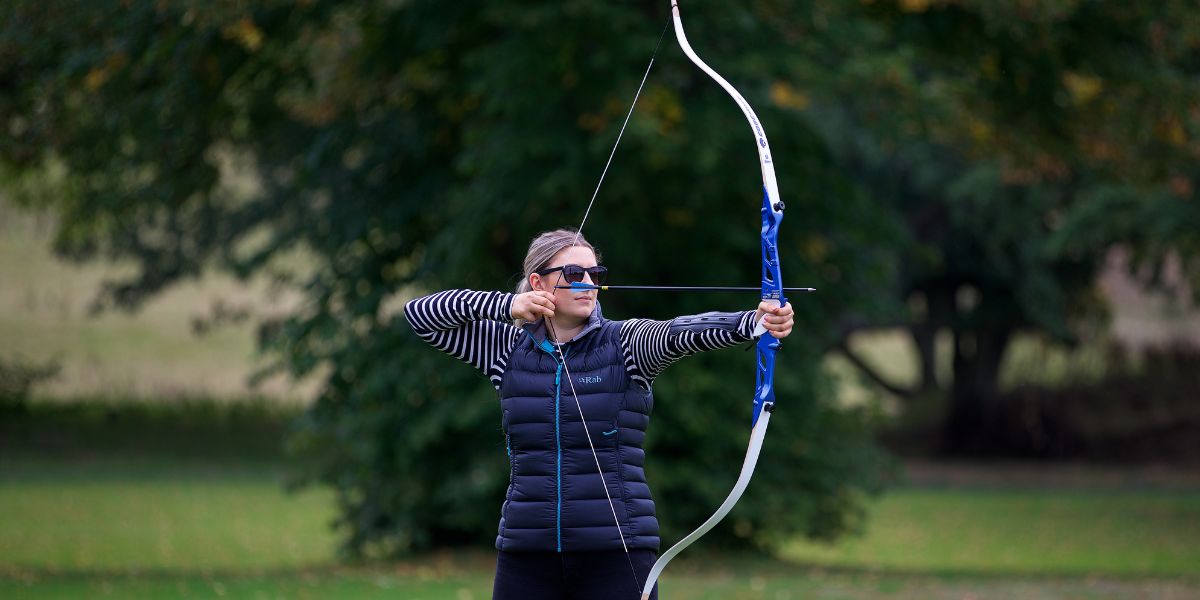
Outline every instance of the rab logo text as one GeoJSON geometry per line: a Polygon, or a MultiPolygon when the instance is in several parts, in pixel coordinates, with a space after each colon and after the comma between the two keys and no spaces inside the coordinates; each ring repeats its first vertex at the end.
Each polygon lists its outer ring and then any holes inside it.
{"type": "Polygon", "coordinates": [[[602,382],[602,377],[598,376],[581,376],[578,380],[580,384],[596,384],[602,382]]]}

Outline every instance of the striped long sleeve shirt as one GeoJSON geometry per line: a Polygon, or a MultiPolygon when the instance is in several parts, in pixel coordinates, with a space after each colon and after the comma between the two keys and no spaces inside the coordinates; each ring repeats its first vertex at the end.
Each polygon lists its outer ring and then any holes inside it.
{"type": "MultiPolygon", "coordinates": [[[[516,295],[510,293],[463,290],[449,290],[410,300],[405,307],[405,315],[418,336],[434,347],[471,365],[488,376],[494,386],[499,389],[510,353],[525,332],[512,324],[511,308],[516,295]]],[[[734,346],[750,340],[754,327],[754,310],[730,313],[714,312],[662,321],[646,319],[633,319],[622,322],[620,333],[626,371],[637,384],[649,390],[655,378],[676,361],[685,356],[715,349],[734,346]]]]}

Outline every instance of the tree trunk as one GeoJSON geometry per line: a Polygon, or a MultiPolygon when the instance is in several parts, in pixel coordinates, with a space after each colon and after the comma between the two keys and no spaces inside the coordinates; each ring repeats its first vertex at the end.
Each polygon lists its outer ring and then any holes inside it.
{"type": "Polygon", "coordinates": [[[937,374],[938,358],[936,345],[938,332],[950,325],[955,315],[953,293],[941,288],[933,287],[922,292],[925,302],[924,315],[908,328],[918,354],[920,377],[917,391],[917,395],[926,396],[936,393],[940,387],[937,374]]]}
{"type": "Polygon", "coordinates": [[[980,456],[998,450],[1005,437],[1001,423],[1002,412],[999,380],[1000,368],[1012,334],[1011,328],[985,327],[976,329],[955,329],[954,334],[953,380],[951,388],[949,414],[943,426],[941,438],[941,453],[948,455],[980,456]]]}

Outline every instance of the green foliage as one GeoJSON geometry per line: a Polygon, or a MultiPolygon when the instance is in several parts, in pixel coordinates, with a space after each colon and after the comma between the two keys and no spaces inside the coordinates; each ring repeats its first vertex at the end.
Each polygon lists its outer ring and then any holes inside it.
{"type": "MultiPolygon", "coordinates": [[[[0,29],[0,161],[19,172],[62,165],[66,172],[36,204],[52,206],[61,217],[56,246],[61,255],[83,260],[103,255],[134,260],[134,276],[109,282],[100,300],[130,309],[166,286],[214,267],[245,276],[265,272],[304,295],[298,310],[262,327],[261,343],[287,374],[324,376],[324,390],[297,428],[292,449],[316,460],[300,481],[327,484],[337,491],[347,554],[389,553],[491,538],[506,473],[493,395],[478,376],[423,346],[389,305],[415,293],[452,287],[508,289],[527,240],[539,231],[578,221],[669,7],[575,1],[546,3],[341,2],[267,3],[130,2],[120,7],[17,0],[0,29]],[[276,259],[296,248],[314,257],[311,271],[299,274],[276,259]],[[230,180],[241,171],[251,175],[238,186],[230,180]]],[[[781,238],[784,269],[789,283],[821,282],[822,294],[803,299],[799,327],[804,339],[780,359],[782,410],[813,418],[772,432],[774,487],[743,501],[738,539],[762,542],[800,530],[830,537],[853,523],[859,494],[875,489],[877,455],[866,445],[861,419],[821,408],[814,366],[834,315],[887,272],[887,224],[841,175],[794,105],[779,100],[774,87],[804,43],[778,27],[803,19],[800,10],[725,1],[699,6],[689,21],[692,41],[743,89],[771,133],[790,216],[781,238]]],[[[624,282],[750,284],[757,282],[759,181],[746,123],[729,98],[666,42],[586,231],[624,282]]],[[[661,471],[738,464],[749,428],[727,426],[729,414],[749,414],[752,368],[710,360],[677,366],[664,379],[662,432],[713,398],[741,398],[723,409],[721,424],[678,446],[720,449],[712,458],[675,454],[661,471]],[[673,379],[707,384],[675,395],[667,385],[673,379]]],[[[685,296],[664,307],[657,299],[627,295],[605,300],[610,317],[668,317],[705,310],[750,308],[754,304],[685,296]]],[[[678,498],[691,516],[715,506],[727,490],[714,484],[663,477],[663,516],[674,520],[678,498]]]]}
{"type": "MultiPolygon", "coordinates": [[[[245,277],[265,273],[304,296],[296,311],[262,328],[261,342],[287,374],[326,378],[322,397],[300,426],[295,449],[322,457],[308,478],[339,489],[350,552],[398,550],[482,538],[501,487],[497,426],[481,381],[415,342],[393,307],[407,296],[448,287],[508,289],[526,240],[540,230],[577,223],[667,13],[667,5],[583,2],[525,3],[347,2],[267,3],[131,2],[121,6],[14,0],[0,28],[0,156],[5,179],[19,181],[24,205],[52,207],[61,219],[55,247],[66,257],[132,259],[134,274],[109,283],[100,300],[129,309],[170,285],[214,267],[245,277]],[[314,258],[311,270],[289,269],[279,258],[297,248],[314,258]],[[473,457],[471,470],[429,457],[473,457]]],[[[950,448],[980,432],[1001,403],[999,367],[1016,332],[1035,329],[1067,343],[1104,312],[1091,283],[1113,243],[1129,244],[1138,258],[1155,262],[1175,251],[1196,281],[1200,203],[1195,202],[1197,13],[1191,3],[997,2],[724,2],[688,8],[692,42],[744,91],[771,133],[788,211],[781,248],[787,282],[821,289],[798,305],[801,343],[791,343],[779,371],[798,374],[780,389],[809,420],[861,436],[863,418],[822,408],[816,357],[857,328],[909,326],[926,365],[916,389],[890,388],[903,396],[951,395],[950,448]],[[953,382],[937,381],[933,340],[944,331],[953,333],[953,382]]],[[[622,281],[670,284],[752,283],[757,280],[757,175],[744,121],[727,97],[668,44],[653,71],[586,231],[622,281]]],[[[790,497],[813,493],[789,525],[824,536],[854,525],[853,498],[872,489],[877,460],[862,446],[802,457],[802,448],[828,444],[825,429],[776,431],[790,497]]],[[[706,398],[747,396],[749,369],[714,358],[680,364],[661,381],[659,431],[681,427],[706,398]],[[673,392],[671,378],[707,385],[673,392]]],[[[713,309],[750,308],[696,295],[671,301],[630,294],[604,299],[609,317],[667,317],[713,309]]],[[[683,430],[729,437],[711,448],[736,465],[739,429],[683,430]]],[[[767,514],[749,500],[741,540],[765,536],[767,514]]],[[[659,491],[667,506],[683,502],[682,492],[666,477],[659,491]]],[[[695,505],[716,505],[715,485],[695,505]]]]}
{"type": "Polygon", "coordinates": [[[31,389],[35,384],[52,379],[61,371],[61,365],[56,361],[48,361],[40,364],[17,358],[0,357],[0,414],[12,411],[22,411],[26,409],[31,389]]]}
{"type": "MultiPolygon", "coordinates": [[[[752,485],[728,518],[732,543],[774,549],[799,533],[816,540],[832,541],[845,534],[862,532],[864,524],[864,502],[882,491],[881,474],[890,474],[895,465],[879,450],[862,442],[871,435],[866,426],[873,419],[858,410],[834,409],[804,390],[804,380],[816,377],[793,354],[804,351],[797,345],[778,355],[789,360],[777,369],[778,403],[752,485]]],[[[647,447],[647,475],[658,505],[665,540],[677,540],[703,522],[733,486],[745,451],[750,414],[746,403],[754,388],[736,374],[752,368],[753,356],[745,352],[739,358],[716,354],[689,358],[697,368],[678,377],[685,364],[672,367],[655,385],[656,405],[647,447]],[[734,386],[721,386],[716,380],[734,378],[734,386]],[[705,393],[709,389],[723,390],[716,394],[705,393]]],[[[724,543],[712,539],[706,545],[724,543]]]]}
{"type": "Polygon", "coordinates": [[[282,438],[299,411],[265,398],[222,400],[205,397],[174,398],[161,401],[149,401],[107,396],[78,396],[73,398],[30,402],[26,410],[0,422],[0,452],[7,456],[32,456],[47,459],[70,459],[97,454],[134,461],[149,457],[186,462],[200,460],[238,461],[245,463],[280,462],[285,458],[282,438]]]}
{"type": "MultiPolygon", "coordinates": [[[[917,386],[902,386],[870,372],[887,390],[917,405],[932,396],[950,398],[942,448],[951,452],[972,452],[1003,403],[998,374],[1011,341],[1018,332],[1036,331],[1062,343],[1074,344],[1107,316],[1093,284],[1114,244],[1132,248],[1137,269],[1149,263],[1156,271],[1171,253],[1179,256],[1194,291],[1200,290],[1200,206],[1197,202],[1195,157],[1200,148],[1200,123],[1197,119],[1200,14],[1192,2],[1124,4],[1050,1],[1012,3],[924,1],[814,4],[815,44],[830,53],[826,68],[807,74],[818,80],[810,111],[841,166],[904,225],[909,242],[898,246],[898,264],[888,298],[890,316],[847,314],[843,329],[908,326],[923,363],[917,386]],[[943,331],[952,335],[953,379],[938,380],[936,338],[943,331]]],[[[870,371],[843,342],[839,346],[857,364],[870,371]]]]}
{"type": "MultiPolygon", "coordinates": [[[[575,1],[544,3],[335,2],[267,3],[130,2],[121,6],[14,0],[0,28],[0,152],[5,179],[19,181],[24,205],[52,207],[61,219],[55,246],[64,257],[132,259],[134,275],[109,282],[100,301],[129,309],[170,285],[214,267],[245,277],[265,273],[304,297],[296,311],[262,327],[260,342],[286,374],[324,377],[324,391],[299,426],[293,449],[319,459],[303,479],[337,489],[349,554],[394,551],[489,538],[504,471],[491,394],[477,376],[417,343],[393,306],[414,294],[452,287],[509,289],[526,240],[540,230],[577,223],[667,13],[667,5],[575,1]],[[279,259],[297,249],[313,259],[302,273],[279,259]]],[[[1195,201],[1197,13],[1189,3],[997,2],[722,2],[688,8],[692,43],[745,93],[771,134],[788,214],[780,246],[787,284],[813,284],[821,292],[799,300],[798,337],[780,359],[781,414],[770,441],[779,464],[766,463],[777,493],[747,498],[731,535],[741,542],[770,543],[773,527],[827,537],[855,527],[857,499],[875,489],[881,459],[864,443],[866,416],[831,411],[815,367],[821,352],[861,327],[907,325],[925,364],[916,389],[889,388],[908,397],[952,396],[948,447],[962,449],[999,409],[999,366],[1016,331],[1033,329],[1067,342],[1104,313],[1091,284],[1107,249],[1122,242],[1151,262],[1177,251],[1195,281],[1200,205],[1195,201]],[[953,334],[953,382],[938,381],[934,339],[945,330],[953,334]]],[[[728,98],[667,43],[646,88],[586,231],[621,281],[672,284],[756,282],[758,177],[744,122],[728,98]]],[[[664,513],[668,531],[679,531],[720,500],[726,486],[672,476],[737,462],[746,431],[724,425],[748,405],[751,370],[725,354],[678,364],[659,383],[657,494],[680,518],[664,513]]],[[[694,295],[670,301],[631,294],[604,298],[609,317],[657,317],[751,306],[694,295]]]]}

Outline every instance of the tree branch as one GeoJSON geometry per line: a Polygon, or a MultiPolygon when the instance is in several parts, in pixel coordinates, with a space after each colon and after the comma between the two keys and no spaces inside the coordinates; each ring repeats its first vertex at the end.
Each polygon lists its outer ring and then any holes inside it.
{"type": "Polygon", "coordinates": [[[918,391],[912,389],[902,388],[888,381],[884,377],[850,349],[844,338],[833,347],[839,352],[854,366],[876,384],[888,392],[907,401],[912,399],[918,391]]]}

